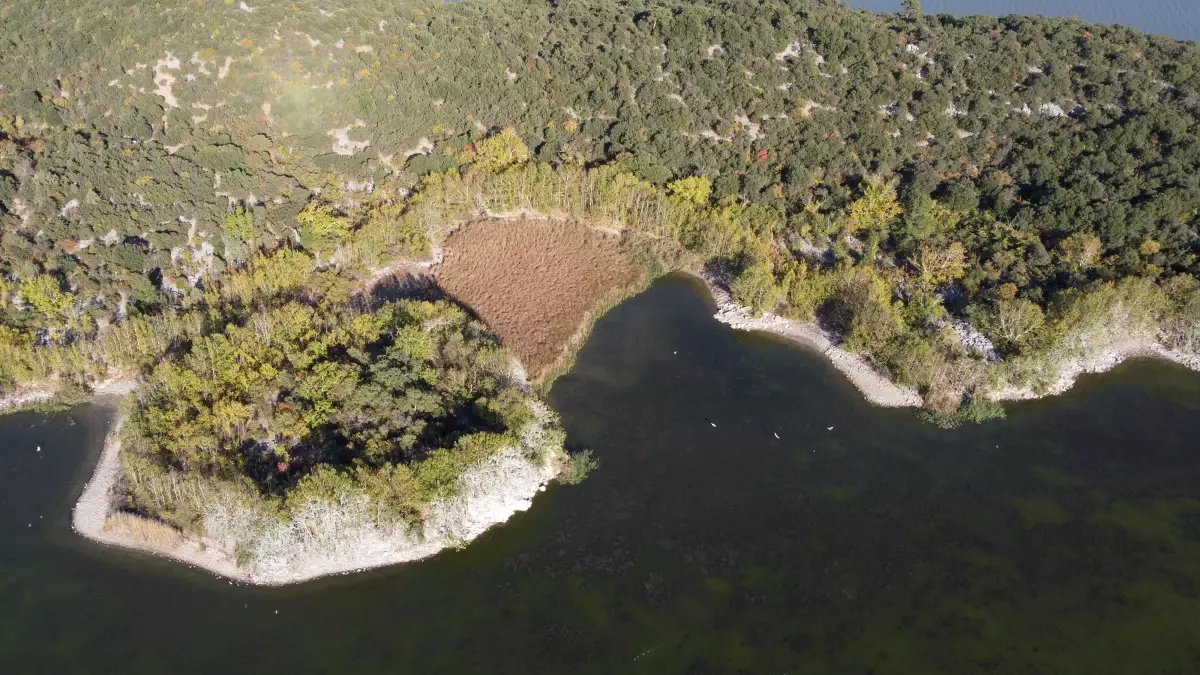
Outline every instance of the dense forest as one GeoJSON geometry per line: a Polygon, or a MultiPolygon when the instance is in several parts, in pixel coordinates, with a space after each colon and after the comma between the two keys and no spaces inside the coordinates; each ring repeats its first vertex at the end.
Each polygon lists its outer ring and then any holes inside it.
{"type": "Polygon", "coordinates": [[[452,495],[459,475],[503,447],[527,447],[531,463],[551,462],[563,443],[548,410],[534,397],[507,353],[482,326],[453,305],[420,301],[389,302],[370,311],[349,307],[316,307],[290,300],[252,313],[244,323],[228,323],[223,331],[195,337],[185,349],[156,365],[138,391],[124,435],[123,460],[130,508],[162,518],[188,531],[202,531],[213,501],[255,503],[262,497],[284,515],[315,500],[344,500],[355,491],[369,498],[375,522],[419,522],[432,502],[452,495]],[[543,434],[543,444],[522,443],[521,434],[543,434]]]}
{"type": "Polygon", "coordinates": [[[72,0],[48,10],[26,2],[0,6],[0,382],[6,389],[52,377],[86,386],[116,372],[147,377],[136,428],[154,465],[252,478],[264,491],[325,461],[370,472],[411,465],[478,433],[506,433],[518,408],[497,372],[463,354],[493,354],[482,333],[451,306],[364,306],[353,290],[398,258],[421,258],[457,222],[489,212],[523,208],[610,220],[626,230],[629,251],[657,271],[708,265],[726,275],[737,299],[755,309],[818,321],[899,381],[921,388],[931,408],[950,413],[974,395],[1013,386],[1046,386],[1061,359],[1117,341],[1145,338],[1194,353],[1200,346],[1200,48],[1190,43],[1070,19],[924,16],[915,2],[903,14],[879,15],[820,0],[400,2],[162,2],[72,0]],[[996,350],[974,350],[962,333],[987,335],[996,350]],[[444,318],[416,339],[426,313],[444,318]]]}

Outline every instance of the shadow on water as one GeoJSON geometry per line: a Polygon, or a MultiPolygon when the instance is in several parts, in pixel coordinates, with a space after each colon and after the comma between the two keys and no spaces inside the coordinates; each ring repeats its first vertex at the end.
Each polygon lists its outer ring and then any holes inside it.
{"type": "Polygon", "coordinates": [[[1200,378],[1164,363],[1140,362],[1085,381],[1063,398],[1014,406],[1008,421],[944,432],[920,423],[911,412],[872,408],[819,355],[765,336],[736,332],[716,322],[693,281],[672,276],[608,313],[550,396],[575,446],[592,448],[601,466],[582,486],[547,490],[530,509],[465,548],[423,562],[281,589],[245,589],[178,565],[91,545],[69,532],[69,510],[109,423],[105,410],[90,406],[57,416],[15,415],[0,420],[0,671],[7,673],[887,673],[1200,673],[1200,469],[1194,440],[1200,433],[1200,378]]]}

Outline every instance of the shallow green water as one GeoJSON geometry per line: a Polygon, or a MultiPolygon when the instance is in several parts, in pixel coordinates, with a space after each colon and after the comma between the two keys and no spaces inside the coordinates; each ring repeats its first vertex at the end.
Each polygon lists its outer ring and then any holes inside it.
{"type": "Polygon", "coordinates": [[[911,412],[873,409],[817,355],[775,340],[733,331],[711,320],[709,308],[688,279],[671,278],[614,310],[598,324],[572,372],[557,382],[550,396],[574,443],[594,449],[602,468],[576,488],[551,488],[526,512],[466,548],[425,562],[283,589],[245,589],[178,565],[89,544],[69,532],[68,511],[99,450],[108,415],[94,406],[47,418],[27,413],[0,419],[0,673],[896,673],[1122,673],[1200,673],[1200,377],[1164,364],[1142,361],[1085,381],[1067,396],[1012,408],[1009,421],[947,432],[918,423],[911,412]]]}

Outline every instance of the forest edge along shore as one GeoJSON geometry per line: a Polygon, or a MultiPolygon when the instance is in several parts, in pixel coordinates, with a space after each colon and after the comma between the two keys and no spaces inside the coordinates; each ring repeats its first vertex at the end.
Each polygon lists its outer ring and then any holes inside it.
{"type": "Polygon", "coordinates": [[[916,406],[943,427],[1002,415],[999,401],[1060,392],[1078,376],[1140,353],[1195,366],[1200,347],[1200,49],[1193,43],[1070,19],[925,16],[914,2],[901,14],[879,14],[812,0],[735,4],[657,3],[635,7],[600,0],[592,3],[454,3],[421,7],[347,2],[354,26],[311,7],[241,7],[181,5],[98,54],[91,36],[113,30],[112,18],[85,2],[46,22],[36,6],[9,6],[15,68],[0,103],[0,390],[9,404],[81,400],[97,382],[131,374],[137,381],[115,451],[126,505],[110,528],[168,546],[182,537],[207,538],[238,565],[285,577],[304,566],[285,556],[326,532],[357,532],[355,540],[325,539],[335,549],[382,556],[399,537],[455,543],[508,509],[484,484],[512,484],[520,504],[549,471],[571,483],[593,463],[587,453],[566,453],[557,421],[540,398],[604,311],[666,272],[703,270],[717,286],[718,318],[734,326],[771,330],[818,348],[876,404],[916,406]],[[54,64],[77,61],[85,65],[66,79],[54,64]],[[513,373],[513,355],[530,370],[526,379],[513,373]],[[472,489],[489,508],[472,513],[472,489]]]}

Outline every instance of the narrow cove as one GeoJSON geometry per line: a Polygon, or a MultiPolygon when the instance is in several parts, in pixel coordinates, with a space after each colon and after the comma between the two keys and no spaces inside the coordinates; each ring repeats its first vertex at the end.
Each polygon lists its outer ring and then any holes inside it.
{"type": "Polygon", "coordinates": [[[712,320],[708,298],[694,280],[669,276],[599,320],[572,371],[555,382],[548,401],[562,416],[570,446],[592,448],[601,467],[576,489],[551,488],[522,513],[460,551],[449,551],[427,561],[282,589],[245,588],[171,562],[90,544],[69,531],[69,511],[96,458],[110,415],[96,405],[49,417],[26,413],[3,418],[0,454],[0,606],[0,660],[6,672],[187,673],[227,672],[488,673],[596,672],[1059,673],[1185,672],[1198,667],[1191,645],[1200,643],[1200,469],[1192,442],[1200,431],[1200,376],[1162,362],[1133,361],[1104,376],[1086,377],[1066,395],[1009,407],[1009,420],[945,432],[920,422],[911,411],[874,408],[819,355],[771,337],[737,332],[712,320]]]}

